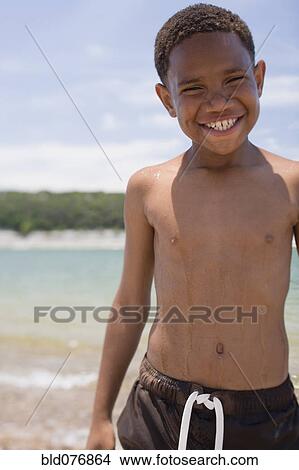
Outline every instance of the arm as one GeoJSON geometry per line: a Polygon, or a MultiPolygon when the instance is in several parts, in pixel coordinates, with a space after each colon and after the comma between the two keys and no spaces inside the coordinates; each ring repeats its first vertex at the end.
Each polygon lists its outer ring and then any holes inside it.
{"type": "Polygon", "coordinates": [[[120,284],[113,302],[113,307],[118,311],[118,320],[107,325],[99,373],[90,432],[86,448],[96,449],[114,448],[115,442],[111,422],[112,412],[119,390],[128,367],[137,348],[144,326],[145,322],[133,323],[120,323],[121,315],[119,310],[121,306],[132,305],[150,305],[150,298],[154,264],[153,241],[153,228],[148,222],[144,214],[144,198],[147,187],[144,174],[140,171],[132,175],[128,183],[124,207],[124,219],[126,234],[123,271],[120,284]]]}
{"type": "Polygon", "coordinates": [[[293,171],[294,179],[294,199],[296,204],[297,210],[297,218],[296,222],[293,226],[293,233],[296,245],[298,256],[299,254],[299,165],[297,162],[293,162],[293,167],[295,167],[293,171]]]}

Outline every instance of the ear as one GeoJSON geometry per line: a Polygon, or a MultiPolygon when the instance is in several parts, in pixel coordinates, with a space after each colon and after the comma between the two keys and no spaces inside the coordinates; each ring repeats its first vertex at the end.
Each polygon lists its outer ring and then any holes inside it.
{"type": "Polygon", "coordinates": [[[259,60],[257,64],[255,65],[254,69],[254,73],[258,91],[258,96],[261,97],[263,88],[265,73],[266,69],[266,65],[264,61],[263,60],[259,60]]]}
{"type": "Polygon", "coordinates": [[[155,84],[155,89],[158,96],[171,117],[175,117],[177,116],[176,111],[173,105],[172,101],[171,96],[166,86],[160,83],[155,84]]]}

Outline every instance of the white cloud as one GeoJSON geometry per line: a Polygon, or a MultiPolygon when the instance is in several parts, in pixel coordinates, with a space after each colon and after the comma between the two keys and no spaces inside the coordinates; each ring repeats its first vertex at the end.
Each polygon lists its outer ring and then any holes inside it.
{"type": "Polygon", "coordinates": [[[113,99],[112,105],[119,101],[121,106],[125,106],[126,108],[141,107],[145,106],[150,107],[159,106],[160,101],[155,92],[155,81],[144,78],[136,80],[125,78],[109,77],[90,80],[82,82],[79,81],[71,86],[70,89],[71,94],[75,97],[80,96],[80,99],[91,99],[95,102],[99,101],[101,102],[113,99]]]}
{"type": "Polygon", "coordinates": [[[289,70],[293,70],[299,66],[299,49],[295,42],[295,37],[293,43],[286,41],[286,38],[281,38],[277,41],[274,47],[268,48],[267,55],[267,64],[276,65],[280,61],[279,58],[283,56],[283,61],[282,63],[285,70],[289,67],[289,70]]]}
{"type": "Polygon", "coordinates": [[[28,104],[32,110],[37,111],[42,111],[57,110],[61,108],[61,107],[65,107],[65,97],[62,93],[58,94],[56,94],[40,95],[33,96],[29,97],[28,102],[28,104]]]}
{"type": "Polygon", "coordinates": [[[154,86],[154,82],[151,80],[142,80],[139,82],[135,82],[123,81],[122,86],[118,87],[114,90],[120,100],[129,105],[146,106],[156,106],[159,101],[159,99],[156,94],[154,86]]]}
{"type": "Polygon", "coordinates": [[[104,46],[100,44],[88,44],[86,48],[86,52],[89,57],[93,59],[101,59],[111,54],[111,50],[108,49],[107,46],[104,46]]]}
{"type": "Polygon", "coordinates": [[[8,57],[2,56],[0,59],[0,72],[4,74],[18,75],[22,75],[24,77],[35,75],[35,76],[40,74],[42,69],[41,62],[35,59],[30,58],[19,55],[17,56],[12,56],[8,57]]]}
{"type": "Polygon", "coordinates": [[[165,111],[164,113],[152,113],[148,115],[142,116],[139,119],[140,125],[147,128],[150,126],[166,129],[176,129],[178,124],[177,125],[177,120],[170,117],[166,110],[165,111]]]}
{"type": "Polygon", "coordinates": [[[296,121],[292,123],[288,126],[288,129],[293,130],[299,130],[299,120],[297,121],[296,121]]]}
{"type": "Polygon", "coordinates": [[[278,142],[277,138],[273,136],[267,136],[269,137],[265,137],[259,141],[258,146],[264,148],[269,151],[289,159],[299,161],[299,146],[297,145],[286,145],[283,143],[278,142]]]}
{"type": "Polygon", "coordinates": [[[100,148],[95,145],[73,146],[51,142],[40,145],[0,146],[0,190],[7,190],[11,189],[33,191],[44,189],[56,191],[78,190],[87,191],[124,191],[129,177],[133,172],[142,167],[167,160],[175,156],[182,151],[183,143],[180,139],[136,140],[120,143],[109,142],[103,143],[103,147],[124,182],[120,182],[100,148]]]}
{"type": "Polygon", "coordinates": [[[14,73],[23,72],[24,70],[24,64],[22,64],[20,60],[13,58],[2,58],[0,61],[0,72],[5,73],[14,73]]]}
{"type": "Polygon", "coordinates": [[[264,88],[263,95],[261,99],[263,105],[271,107],[276,107],[299,106],[299,75],[282,75],[280,76],[275,76],[266,78],[264,88]]]}
{"type": "Polygon", "coordinates": [[[273,131],[271,128],[265,127],[267,128],[261,127],[254,127],[253,131],[252,129],[252,135],[253,133],[255,137],[265,137],[270,135],[274,132],[273,131]]]}
{"type": "Polygon", "coordinates": [[[116,116],[112,113],[111,112],[107,112],[102,115],[102,116],[100,120],[100,127],[102,131],[109,131],[116,130],[123,126],[123,122],[116,116]]]}

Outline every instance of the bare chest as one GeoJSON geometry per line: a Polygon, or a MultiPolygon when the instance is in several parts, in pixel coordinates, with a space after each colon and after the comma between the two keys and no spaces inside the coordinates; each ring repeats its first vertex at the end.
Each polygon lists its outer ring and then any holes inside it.
{"type": "Polygon", "coordinates": [[[179,245],[181,249],[191,252],[201,247],[214,252],[225,249],[242,249],[246,246],[253,250],[276,246],[283,241],[289,240],[292,232],[292,226],[296,223],[297,209],[291,197],[287,186],[283,180],[274,176],[254,175],[245,176],[228,174],[223,177],[212,175],[202,174],[185,177],[185,181],[163,180],[156,186],[148,201],[147,210],[147,215],[155,230],[156,238],[164,249],[174,252],[173,248],[179,245]]]}

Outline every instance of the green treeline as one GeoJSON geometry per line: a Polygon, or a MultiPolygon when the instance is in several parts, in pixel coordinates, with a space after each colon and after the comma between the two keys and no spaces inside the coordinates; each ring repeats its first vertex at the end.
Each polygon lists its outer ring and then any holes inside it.
{"type": "Polygon", "coordinates": [[[0,229],[10,229],[15,230],[25,235],[34,230],[92,229],[108,228],[123,229],[123,211],[124,193],[82,192],[52,193],[47,191],[43,191],[36,193],[18,192],[10,191],[8,192],[0,192],[0,229]]]}

